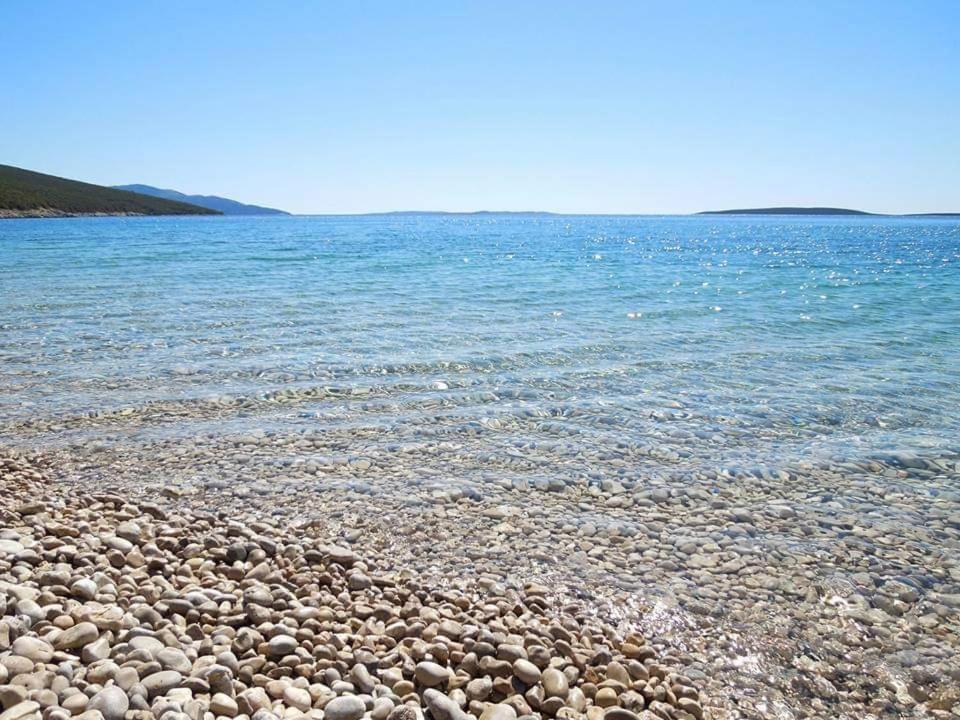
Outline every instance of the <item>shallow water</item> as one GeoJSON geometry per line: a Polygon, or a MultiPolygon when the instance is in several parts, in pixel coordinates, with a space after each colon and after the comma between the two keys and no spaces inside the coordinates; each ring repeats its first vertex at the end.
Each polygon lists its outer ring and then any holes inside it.
{"type": "Polygon", "coordinates": [[[364,388],[418,420],[431,398],[452,398],[466,420],[523,410],[574,411],[602,424],[564,421],[599,444],[642,441],[646,429],[668,415],[678,449],[702,460],[760,463],[852,446],[865,454],[885,448],[956,448],[960,431],[960,223],[951,220],[652,217],[386,216],[337,218],[19,220],[0,224],[0,381],[6,389],[0,423],[140,405],[148,402],[324,386],[364,388]],[[506,403],[481,399],[484,392],[517,394],[506,403]]]}
{"type": "MultiPolygon", "coordinates": [[[[341,489],[375,509],[418,498],[518,504],[531,524],[494,528],[511,564],[556,579],[563,574],[616,605],[619,591],[635,593],[621,608],[622,621],[701,653],[700,672],[719,679],[729,717],[847,717],[924,715],[923,697],[960,679],[957,609],[960,589],[960,222],[946,219],[837,218],[473,216],[414,216],[21,220],[0,222],[0,444],[65,452],[72,477],[226,487],[248,505],[252,497],[309,508],[301,493],[341,489]],[[541,540],[529,528],[549,528],[541,540]]],[[[453,553],[489,532],[467,508],[447,537],[453,553]]]]}

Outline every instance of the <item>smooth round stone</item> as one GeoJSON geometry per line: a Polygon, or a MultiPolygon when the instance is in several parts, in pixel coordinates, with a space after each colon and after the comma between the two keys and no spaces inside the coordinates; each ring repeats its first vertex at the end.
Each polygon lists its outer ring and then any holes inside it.
{"type": "Polygon", "coordinates": [[[566,699],[566,705],[567,705],[574,710],[582,713],[586,708],[586,698],[582,690],[578,687],[571,687],[566,699]]]}
{"type": "Polygon", "coordinates": [[[388,716],[387,720],[423,720],[422,716],[419,711],[405,704],[394,707],[388,716]]]}
{"type": "Polygon", "coordinates": [[[141,528],[136,522],[128,521],[119,524],[116,529],[116,535],[132,543],[140,542],[141,534],[141,528]]]}
{"type": "Polygon", "coordinates": [[[434,689],[428,689],[423,692],[423,697],[431,716],[435,720],[468,720],[470,716],[460,708],[460,706],[453,699],[441,692],[434,689]]]}
{"type": "Polygon", "coordinates": [[[78,715],[85,711],[91,700],[82,692],[77,692],[63,700],[61,705],[65,710],[69,711],[71,715],[78,715]]]}
{"type": "Polygon", "coordinates": [[[550,697],[544,699],[540,704],[539,710],[541,715],[554,716],[564,707],[565,700],[558,697],[550,697]]]}
{"type": "Polygon", "coordinates": [[[153,657],[166,647],[161,641],[153,637],[144,635],[132,638],[129,642],[130,648],[141,650],[145,650],[153,657]]]}
{"type": "Polygon", "coordinates": [[[434,687],[446,682],[449,680],[450,674],[449,669],[431,661],[424,661],[417,664],[415,670],[415,676],[417,681],[422,685],[429,687],[434,687]]]}
{"type": "Polygon", "coordinates": [[[132,667],[122,667],[114,674],[114,680],[117,685],[125,691],[129,690],[135,685],[139,683],[139,675],[137,669],[132,667]]]}
{"type": "Polygon", "coordinates": [[[11,707],[3,712],[0,716],[3,720],[28,720],[28,718],[39,718],[40,708],[39,703],[29,700],[25,700],[11,707]]]}
{"type": "Polygon", "coordinates": [[[64,650],[77,649],[98,639],[99,635],[99,629],[91,622],[81,622],[65,630],[54,639],[54,647],[59,650],[64,650]]]}
{"type": "Polygon", "coordinates": [[[697,720],[702,720],[704,713],[702,708],[699,702],[691,698],[684,698],[678,698],[677,706],[682,710],[690,714],[697,720]]]}
{"type": "Polygon", "coordinates": [[[361,590],[369,588],[373,585],[372,579],[362,573],[358,572],[351,574],[348,580],[348,588],[351,590],[361,590]]]}
{"type": "Polygon", "coordinates": [[[624,665],[616,661],[614,661],[607,664],[606,673],[607,678],[618,682],[625,686],[629,686],[631,682],[630,676],[624,665]]]}
{"type": "Polygon", "coordinates": [[[351,682],[340,680],[342,681],[337,681],[331,684],[331,689],[334,693],[339,695],[352,694],[354,693],[356,689],[351,682]]]}
{"type": "Polygon", "coordinates": [[[189,673],[192,668],[192,664],[183,651],[176,648],[170,648],[166,647],[155,654],[155,659],[162,665],[165,670],[174,670],[184,674],[189,673]]]}
{"type": "Polygon", "coordinates": [[[292,686],[289,686],[283,690],[283,698],[286,705],[297,709],[303,712],[309,711],[312,706],[312,699],[309,692],[304,689],[292,686]]]}
{"type": "Polygon", "coordinates": [[[50,707],[58,705],[58,697],[56,693],[49,689],[42,689],[33,691],[31,698],[39,703],[44,708],[50,707]]]}
{"type": "Polygon", "coordinates": [[[85,613],[85,618],[92,622],[102,631],[109,630],[116,633],[121,629],[127,616],[120,607],[110,606],[101,606],[91,609],[90,613],[85,613]]]}
{"type": "Polygon", "coordinates": [[[269,654],[275,657],[288,655],[294,652],[298,646],[296,639],[289,635],[281,634],[270,639],[268,643],[269,654]]]}
{"type": "Polygon", "coordinates": [[[220,665],[210,665],[203,673],[203,677],[209,685],[212,692],[223,692],[230,694],[232,687],[233,674],[227,667],[220,665]]]}
{"type": "Polygon", "coordinates": [[[511,705],[500,703],[488,705],[481,714],[479,720],[517,720],[517,715],[516,711],[511,705]]]}
{"type": "Polygon", "coordinates": [[[20,599],[17,604],[17,614],[27,616],[36,623],[46,618],[46,612],[34,601],[29,599],[20,599]]]}
{"type": "Polygon", "coordinates": [[[340,696],[329,701],[323,709],[325,720],[359,720],[366,713],[366,707],[363,701],[357,696],[340,696]]]}
{"type": "Polygon", "coordinates": [[[633,712],[627,709],[618,707],[609,707],[604,711],[603,720],[639,720],[639,716],[633,712]]]}
{"type": "Polygon", "coordinates": [[[466,686],[465,692],[468,699],[472,701],[483,701],[487,699],[491,693],[493,688],[492,681],[489,677],[484,676],[469,681],[466,686]]]}
{"type": "Polygon", "coordinates": [[[496,658],[512,663],[519,659],[524,659],[528,656],[521,646],[507,643],[501,643],[497,648],[496,658]]]}
{"type": "Polygon", "coordinates": [[[50,644],[41,639],[27,636],[16,638],[12,645],[11,650],[14,655],[20,656],[28,659],[36,663],[47,663],[52,659],[54,650],[50,644]]]}
{"type": "Polygon", "coordinates": [[[350,677],[353,682],[361,692],[368,693],[372,693],[375,687],[374,681],[366,667],[362,664],[355,664],[351,670],[350,677]]]}
{"type": "Polygon", "coordinates": [[[167,670],[154,673],[141,680],[141,684],[151,698],[160,695],[164,694],[168,691],[180,685],[183,679],[181,673],[171,670],[167,670]]]}
{"type": "Polygon", "coordinates": [[[330,560],[336,563],[348,568],[358,561],[358,556],[350,549],[334,545],[329,547],[329,556],[330,560]]]}
{"type": "Polygon", "coordinates": [[[270,680],[265,684],[264,688],[271,697],[278,699],[282,697],[284,691],[289,685],[289,680],[285,679],[270,680]]]}
{"type": "Polygon", "coordinates": [[[209,707],[210,711],[219,716],[234,717],[239,713],[237,702],[229,696],[223,693],[215,693],[211,699],[209,707]]]}
{"type": "Polygon", "coordinates": [[[100,711],[105,720],[123,720],[126,712],[129,708],[129,700],[125,692],[120,688],[116,686],[111,686],[102,690],[94,695],[87,704],[88,709],[100,711]]]}
{"type": "Polygon", "coordinates": [[[97,586],[95,582],[88,578],[81,578],[70,585],[70,592],[76,597],[82,600],[93,600],[97,592],[97,586]]]}
{"type": "MultiPolygon", "coordinates": [[[[585,715],[587,720],[603,720],[604,708],[595,705],[587,708],[585,715]]],[[[644,720],[648,720],[645,717],[644,720]]]]}
{"type": "Polygon", "coordinates": [[[10,708],[26,700],[28,691],[25,687],[13,685],[4,685],[0,687],[0,708],[10,708]]]}
{"type": "Polygon", "coordinates": [[[441,634],[457,641],[463,633],[463,626],[459,623],[455,621],[447,619],[440,623],[438,628],[441,634]]]}
{"type": "Polygon", "coordinates": [[[394,708],[394,703],[389,697],[379,697],[374,700],[373,708],[370,713],[372,720],[386,720],[394,708]]]}
{"type": "MultiPolygon", "coordinates": [[[[600,707],[611,707],[617,704],[618,700],[618,696],[616,692],[613,688],[607,687],[598,690],[594,699],[595,704],[600,707]]],[[[628,719],[620,719],[624,720],[628,719]]]]}
{"type": "Polygon", "coordinates": [[[566,697],[569,691],[569,684],[565,675],[559,670],[555,668],[548,668],[541,674],[541,682],[547,697],[558,697],[562,699],[566,697]]]}
{"type": "Polygon", "coordinates": [[[7,677],[17,677],[17,675],[22,675],[23,684],[9,685],[4,685],[0,691],[4,691],[0,696],[0,703],[5,707],[10,707],[11,701],[6,699],[7,694],[11,688],[17,688],[24,687],[24,693],[28,687],[32,690],[39,689],[40,683],[37,682],[40,676],[32,674],[35,666],[33,660],[29,660],[18,655],[12,655],[8,657],[0,657],[0,665],[7,673],[7,677]]]}
{"type": "Polygon", "coordinates": [[[235,674],[239,673],[239,663],[238,659],[234,653],[230,651],[224,652],[217,655],[217,664],[225,667],[235,674]]]}
{"type": "Polygon", "coordinates": [[[415,691],[416,687],[414,683],[408,680],[402,680],[397,682],[392,689],[395,694],[401,697],[403,697],[415,691]]]}
{"type": "Polygon", "coordinates": [[[16,555],[24,550],[25,548],[20,542],[6,539],[0,539],[0,555],[16,555]]]}
{"type": "Polygon", "coordinates": [[[514,661],[513,666],[513,674],[526,685],[536,685],[540,680],[541,676],[541,672],[539,668],[531,662],[522,658],[514,661]]]}
{"type": "Polygon", "coordinates": [[[402,672],[400,668],[393,667],[378,671],[381,683],[388,688],[392,688],[396,683],[402,681],[402,672]]]}
{"type": "Polygon", "coordinates": [[[110,645],[107,637],[100,637],[95,641],[85,646],[81,653],[81,658],[85,664],[90,665],[96,662],[104,660],[108,658],[110,654],[110,645]]]}
{"type": "MultiPolygon", "coordinates": [[[[119,667],[115,662],[109,661],[103,662],[98,660],[94,666],[88,667],[84,678],[87,683],[104,686],[119,673],[119,667]]],[[[63,680],[67,680],[67,674],[72,679],[74,673],[69,671],[73,668],[69,665],[63,680]]],[[[93,693],[97,691],[101,688],[92,688],[93,693]]],[[[64,671],[63,665],[60,671],[64,671]]]]}
{"type": "Polygon", "coordinates": [[[261,709],[269,709],[271,706],[271,699],[263,688],[259,687],[254,687],[243,691],[237,695],[239,708],[245,714],[251,714],[256,712],[261,709]]]}

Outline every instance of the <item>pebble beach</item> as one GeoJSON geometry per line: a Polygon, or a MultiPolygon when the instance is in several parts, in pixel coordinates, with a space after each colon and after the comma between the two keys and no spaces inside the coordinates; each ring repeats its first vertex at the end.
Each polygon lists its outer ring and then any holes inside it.
{"type": "Polygon", "coordinates": [[[5,528],[0,537],[0,648],[0,701],[4,720],[27,718],[105,720],[154,717],[175,720],[219,717],[411,720],[428,715],[437,720],[505,720],[538,716],[622,719],[704,717],[695,683],[661,662],[658,653],[639,632],[623,636],[576,603],[559,606],[552,588],[532,582],[517,583],[492,575],[450,577],[448,582],[425,581],[383,551],[363,556],[350,547],[328,544],[308,526],[292,527],[270,518],[237,523],[228,513],[169,508],[118,493],[58,492],[30,458],[0,458],[8,506],[1,515],[5,528]]]}
{"type": "Polygon", "coordinates": [[[958,250],[956,224],[715,225],[692,221],[511,221],[395,220],[372,224],[289,221],[67,220],[59,234],[80,244],[96,228],[98,263],[66,273],[52,255],[65,241],[24,220],[7,246],[5,317],[0,336],[7,400],[0,410],[0,720],[287,718],[342,720],[626,720],[728,718],[960,718],[960,420],[951,401],[958,394],[955,271],[936,264],[958,250]],[[371,251],[371,240],[409,238],[435,249],[425,266],[422,250],[371,251]],[[841,236],[873,237],[885,250],[850,260],[841,236]],[[900,297],[916,323],[903,330],[882,304],[900,297]],[[184,245],[199,236],[207,247],[228,230],[226,258],[184,245]],[[754,260],[792,237],[786,259],[754,260]],[[255,238],[271,233],[289,242],[266,251],[255,238]],[[32,296],[30,287],[46,283],[60,294],[32,296]],[[720,233],[727,251],[698,243],[720,233]],[[204,275],[217,287],[194,296],[204,275]],[[546,236],[563,249],[531,247],[546,236]]]}

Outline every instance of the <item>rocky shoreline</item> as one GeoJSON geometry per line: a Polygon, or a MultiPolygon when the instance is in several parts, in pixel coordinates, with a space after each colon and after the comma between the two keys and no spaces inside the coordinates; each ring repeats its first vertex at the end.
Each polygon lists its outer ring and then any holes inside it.
{"type": "Polygon", "coordinates": [[[214,718],[369,720],[505,720],[544,718],[603,720],[696,719],[707,718],[696,683],[681,674],[639,633],[622,634],[578,604],[559,604],[550,588],[536,583],[450,574],[444,582],[428,581],[401,565],[388,551],[371,554],[327,542],[316,528],[279,523],[266,512],[259,520],[239,522],[222,510],[206,511],[104,491],[91,493],[53,481],[38,457],[0,456],[0,487],[5,497],[0,522],[0,719],[87,720],[210,720],[214,718]]]}
{"type": "Polygon", "coordinates": [[[694,683],[705,715],[714,718],[952,718],[960,711],[960,563],[960,516],[956,512],[957,458],[894,453],[859,462],[804,464],[779,469],[701,471],[690,476],[663,477],[653,470],[647,482],[572,480],[568,467],[544,483],[517,484],[515,463],[485,455],[487,483],[463,483],[450,463],[467,449],[447,442],[416,447],[416,471],[403,452],[386,452],[357,428],[349,442],[356,453],[314,461],[316,446],[336,446],[337,436],[268,431],[160,440],[146,435],[139,441],[99,432],[65,450],[49,445],[41,454],[20,446],[16,462],[44,468],[46,491],[56,497],[112,495],[142,507],[157,505],[186,517],[218,517],[242,528],[265,524],[328,546],[348,547],[386,572],[405,572],[426,587],[472,591],[491,582],[520,593],[529,581],[549,588],[549,605],[612,629],[616,638],[642,634],[661,664],[694,683]],[[436,470],[423,462],[427,451],[445,457],[436,470]]]}

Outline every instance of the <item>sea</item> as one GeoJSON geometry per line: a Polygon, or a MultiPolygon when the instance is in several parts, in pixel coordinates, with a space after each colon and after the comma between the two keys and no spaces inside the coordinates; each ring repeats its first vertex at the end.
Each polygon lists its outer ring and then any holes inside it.
{"type": "MultiPolygon", "coordinates": [[[[853,457],[888,451],[955,452],[960,446],[960,226],[958,220],[825,217],[608,217],[507,214],[451,215],[420,214],[345,217],[103,218],[4,221],[0,226],[0,429],[38,418],[65,418],[171,400],[185,403],[223,395],[246,396],[330,384],[400,399],[401,410],[377,417],[387,431],[431,421],[416,412],[420,400],[456,397],[447,422],[470,422],[516,410],[577,411],[561,421],[588,442],[602,447],[642,439],[664,422],[674,429],[665,442],[688,463],[763,465],[842,452],[853,457]]],[[[310,419],[284,416],[273,421],[293,424],[310,419]]]]}
{"type": "Polygon", "coordinates": [[[752,717],[801,717],[810,697],[819,697],[826,716],[905,716],[960,679],[958,611],[960,607],[960,220],[947,218],[732,216],[595,216],[415,213],[358,216],[92,218],[0,220],[0,447],[81,457],[74,474],[97,472],[109,483],[113,458],[136,463],[143,475],[198,484],[212,473],[218,483],[326,482],[357,474],[367,486],[428,480],[467,504],[508,491],[521,498],[586,493],[567,515],[572,532],[591,537],[615,514],[621,536],[651,538],[629,557],[641,579],[682,575],[694,594],[669,606],[694,618],[699,636],[761,598],[766,616],[790,613],[790,629],[776,648],[763,645],[768,631],[755,628],[751,654],[713,669],[754,701],[752,717]],[[763,578],[730,608],[721,601],[741,577],[763,578]],[[192,451],[153,469],[156,458],[189,441],[192,451]],[[260,448],[231,464],[230,455],[243,445],[260,448]],[[830,665],[821,680],[806,682],[817,663],[830,665]],[[889,705],[870,706],[877,694],[890,693],[889,705]],[[780,573],[791,575],[790,588],[776,586],[780,573]]]}

